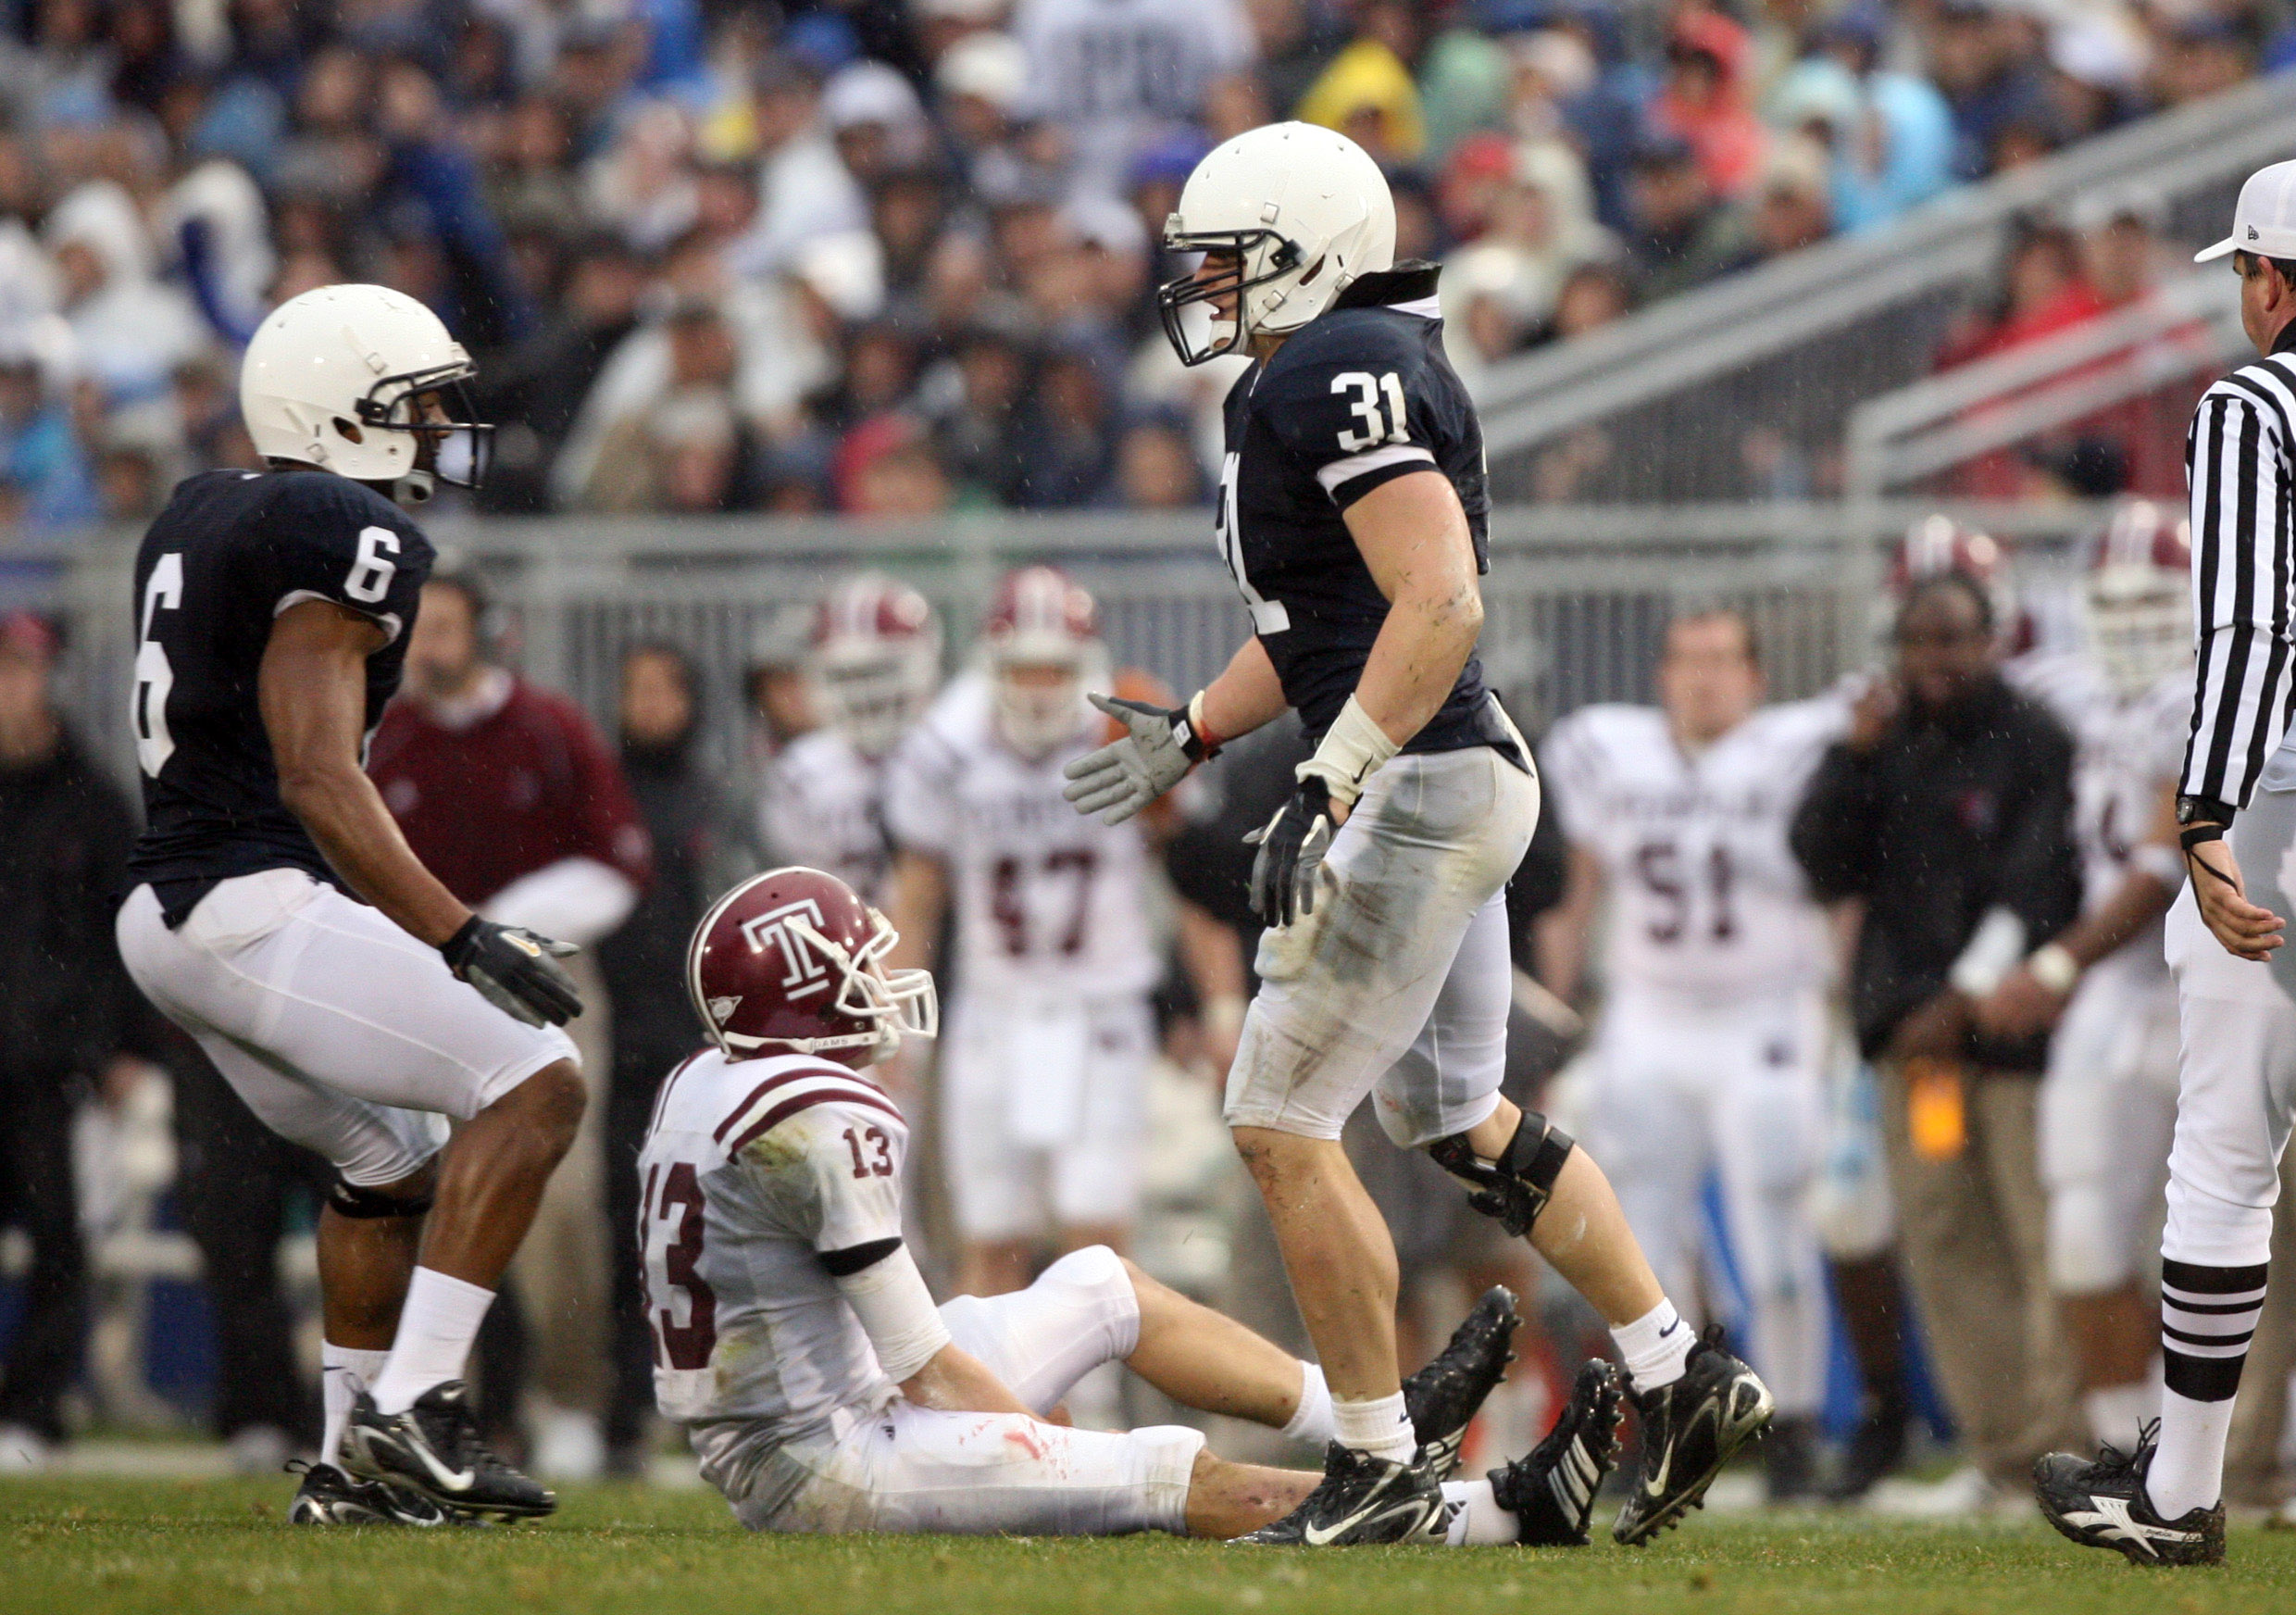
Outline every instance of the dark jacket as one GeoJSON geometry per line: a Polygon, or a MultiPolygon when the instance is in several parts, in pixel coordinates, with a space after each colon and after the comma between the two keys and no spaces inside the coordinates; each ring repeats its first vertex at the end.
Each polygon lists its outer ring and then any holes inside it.
{"type": "Polygon", "coordinates": [[[687,998],[683,964],[687,941],[712,896],[709,887],[723,858],[721,802],[715,784],[693,757],[690,745],[646,748],[625,743],[620,758],[624,780],[654,845],[653,877],[625,923],[598,945],[598,959],[612,1003],[617,1080],[656,1083],[680,1058],[704,1045],[705,1033],[687,998]]]}
{"type": "MultiPolygon", "coordinates": [[[[1881,1051],[1903,1018],[1944,988],[1952,967],[1988,912],[2003,905],[2025,921],[2028,950],[2053,936],[2077,916],[2081,895],[2070,828],[2073,741],[2049,712],[1996,680],[1953,710],[1929,714],[1908,705],[1866,756],[1837,744],[1822,761],[1791,828],[1791,845],[1820,899],[1860,896],[1867,900],[1851,988],[1860,1045],[1869,1057],[1881,1051]]],[[[2046,1035],[2005,1045],[1973,1037],[1965,1058],[1987,1068],[2038,1072],[2046,1061],[2046,1035]]]]}
{"type": "Polygon", "coordinates": [[[0,1068],[91,1074],[131,1039],[130,1023],[138,1000],[119,957],[113,923],[126,886],[126,862],[138,832],[125,796],[67,730],[51,757],[26,769],[0,768],[0,1068]]]}

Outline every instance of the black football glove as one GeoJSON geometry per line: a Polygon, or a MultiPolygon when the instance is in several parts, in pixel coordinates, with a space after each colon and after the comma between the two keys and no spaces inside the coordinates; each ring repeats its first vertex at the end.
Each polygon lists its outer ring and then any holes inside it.
{"type": "Polygon", "coordinates": [[[1289,926],[1297,914],[1312,914],[1319,870],[1333,836],[1328,783],[1321,776],[1311,775],[1299,782],[1294,792],[1263,829],[1247,834],[1244,841],[1258,847],[1251,874],[1250,901],[1252,910],[1269,925],[1289,926]]]}
{"type": "Polygon", "coordinates": [[[1186,706],[1167,710],[1145,703],[1092,693],[1087,698],[1101,711],[1125,724],[1128,732],[1117,740],[1068,763],[1063,771],[1070,782],[1063,795],[1081,815],[1098,814],[1105,825],[1125,822],[1178,783],[1194,764],[1211,754],[1191,722],[1186,706]]]}
{"type": "Polygon", "coordinates": [[[575,983],[555,960],[579,953],[577,945],[547,938],[526,930],[488,921],[474,914],[440,949],[452,972],[505,1012],[531,1026],[561,1024],[580,1014],[583,1007],[575,983]]]}

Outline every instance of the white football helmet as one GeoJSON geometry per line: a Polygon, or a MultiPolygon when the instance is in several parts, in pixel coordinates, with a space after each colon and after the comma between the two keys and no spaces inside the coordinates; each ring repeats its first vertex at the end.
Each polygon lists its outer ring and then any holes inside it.
{"type": "Polygon", "coordinates": [[[834,585],[817,610],[806,658],[824,720],[843,733],[856,751],[870,758],[885,757],[928,707],[940,682],[942,644],[938,623],[930,604],[914,587],[878,571],[849,575],[834,585]]]}
{"type": "Polygon", "coordinates": [[[378,284],[336,284],[307,291],[275,308],[257,328],[243,356],[240,387],[243,416],[256,449],[268,459],[303,462],[362,482],[391,483],[393,496],[410,504],[428,500],[436,480],[474,487],[480,479],[490,426],[477,420],[467,392],[476,368],[436,315],[414,298],[378,284]],[[438,467],[438,449],[457,433],[468,434],[469,474],[449,478],[438,467]]]}
{"type": "Polygon", "coordinates": [[[983,639],[993,690],[995,727],[1006,743],[1024,757],[1038,758],[1078,738],[1093,717],[1085,691],[1107,686],[1107,656],[1099,633],[1096,607],[1092,595],[1054,567],[1041,565],[1019,568],[1002,579],[984,625],[983,639]]]}
{"type": "Polygon", "coordinates": [[[1156,296],[1167,336],[1187,366],[1243,349],[1254,333],[1289,334],[1319,315],[1355,278],[1392,268],[1397,226],[1391,194],[1379,168],[1357,144],[1335,131],[1294,120],[1255,128],[1219,144],[1196,166],[1165,227],[1164,245],[1174,252],[1234,254],[1234,270],[1208,281],[1187,275],[1162,285],[1156,296]],[[1234,319],[1215,311],[1201,342],[1187,330],[1186,309],[1231,294],[1238,295],[1234,319]]]}
{"type": "Polygon", "coordinates": [[[2140,497],[2122,500],[2095,542],[2079,598],[2087,640],[2109,682],[2124,700],[2134,699],[2189,661],[2194,647],[2189,517],[2140,497]]]}

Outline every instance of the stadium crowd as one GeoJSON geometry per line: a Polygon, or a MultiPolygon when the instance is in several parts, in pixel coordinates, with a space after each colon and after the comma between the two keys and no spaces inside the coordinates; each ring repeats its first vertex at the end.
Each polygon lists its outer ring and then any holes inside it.
{"type": "MultiPolygon", "coordinates": [[[[686,512],[760,509],[922,516],[956,508],[1172,507],[1204,499],[1228,362],[1184,372],[1153,336],[1162,221],[1195,158],[1218,138],[1288,115],[1346,130],[1391,173],[1404,255],[1442,259],[1453,355],[1466,372],[1834,234],[1877,228],[1938,194],[2296,57],[2296,28],[2266,0],[1781,0],[1625,6],[1607,0],[866,0],[780,9],[705,0],[17,0],[0,29],[0,524],[38,537],[146,515],[184,471],[250,457],[230,406],[235,351],[269,306],[332,280],[376,280],[430,302],[481,363],[491,414],[506,422],[486,509],[686,512]]],[[[2037,265],[1955,339],[1964,353],[1994,348],[2119,296],[2103,264],[2071,295],[2037,265]]]]}

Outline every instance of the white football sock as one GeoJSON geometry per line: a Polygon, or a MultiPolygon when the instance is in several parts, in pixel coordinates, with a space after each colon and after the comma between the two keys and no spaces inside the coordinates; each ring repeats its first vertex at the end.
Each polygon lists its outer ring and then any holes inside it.
{"type": "Polygon", "coordinates": [[[1514,1515],[1497,1504],[1491,1482],[1486,1480],[1471,1482],[1444,1482],[1441,1487],[1445,1502],[1454,1505],[1446,1535],[1446,1545],[1454,1546],[1514,1543],[1519,1541],[1519,1523],[1514,1515]]]}
{"type": "Polygon", "coordinates": [[[469,1351],[494,1293],[428,1268],[417,1267],[411,1280],[389,1361],[370,1389],[379,1412],[388,1415],[400,1414],[436,1384],[461,1378],[469,1351]]]}
{"type": "Polygon", "coordinates": [[[1333,1402],[1321,1366],[1303,1360],[1300,1364],[1303,1381],[1296,1410],[1280,1433],[1287,1438],[1321,1447],[1333,1439],[1336,1427],[1333,1402]]]}
{"type": "Polygon", "coordinates": [[[322,1340],[322,1402],[324,1424],[318,1461],[340,1465],[341,1440],[347,1424],[357,1392],[369,1389],[384,1369],[390,1355],[387,1350],[345,1347],[322,1340]]]}
{"type": "Polygon", "coordinates": [[[2161,1429],[2158,1446],[2147,1475],[2146,1495],[2163,1520],[2174,1522],[2193,1508],[2212,1507],[2220,1500],[2226,1447],[2236,1397],[2201,1402],[2164,1387],[2161,1396],[2161,1429]]]}
{"type": "Polygon", "coordinates": [[[2159,1394],[2149,1383],[2139,1383],[2093,1388],[2082,1394],[2083,1408],[2096,1440],[2112,1445],[2126,1452],[2134,1452],[2140,1426],[2157,1412],[2159,1394]]]}
{"type": "Polygon", "coordinates": [[[1348,1447],[1406,1465],[1416,1457],[1417,1443],[1401,1390],[1388,1397],[1372,1400],[1333,1399],[1334,1438],[1348,1447]]]}
{"type": "Polygon", "coordinates": [[[1652,1310],[1641,1318],[1611,1331],[1622,1355],[1634,1389],[1644,1394],[1670,1384],[1681,1377],[1695,1336],[1670,1300],[1663,1299],[1652,1310]]]}

